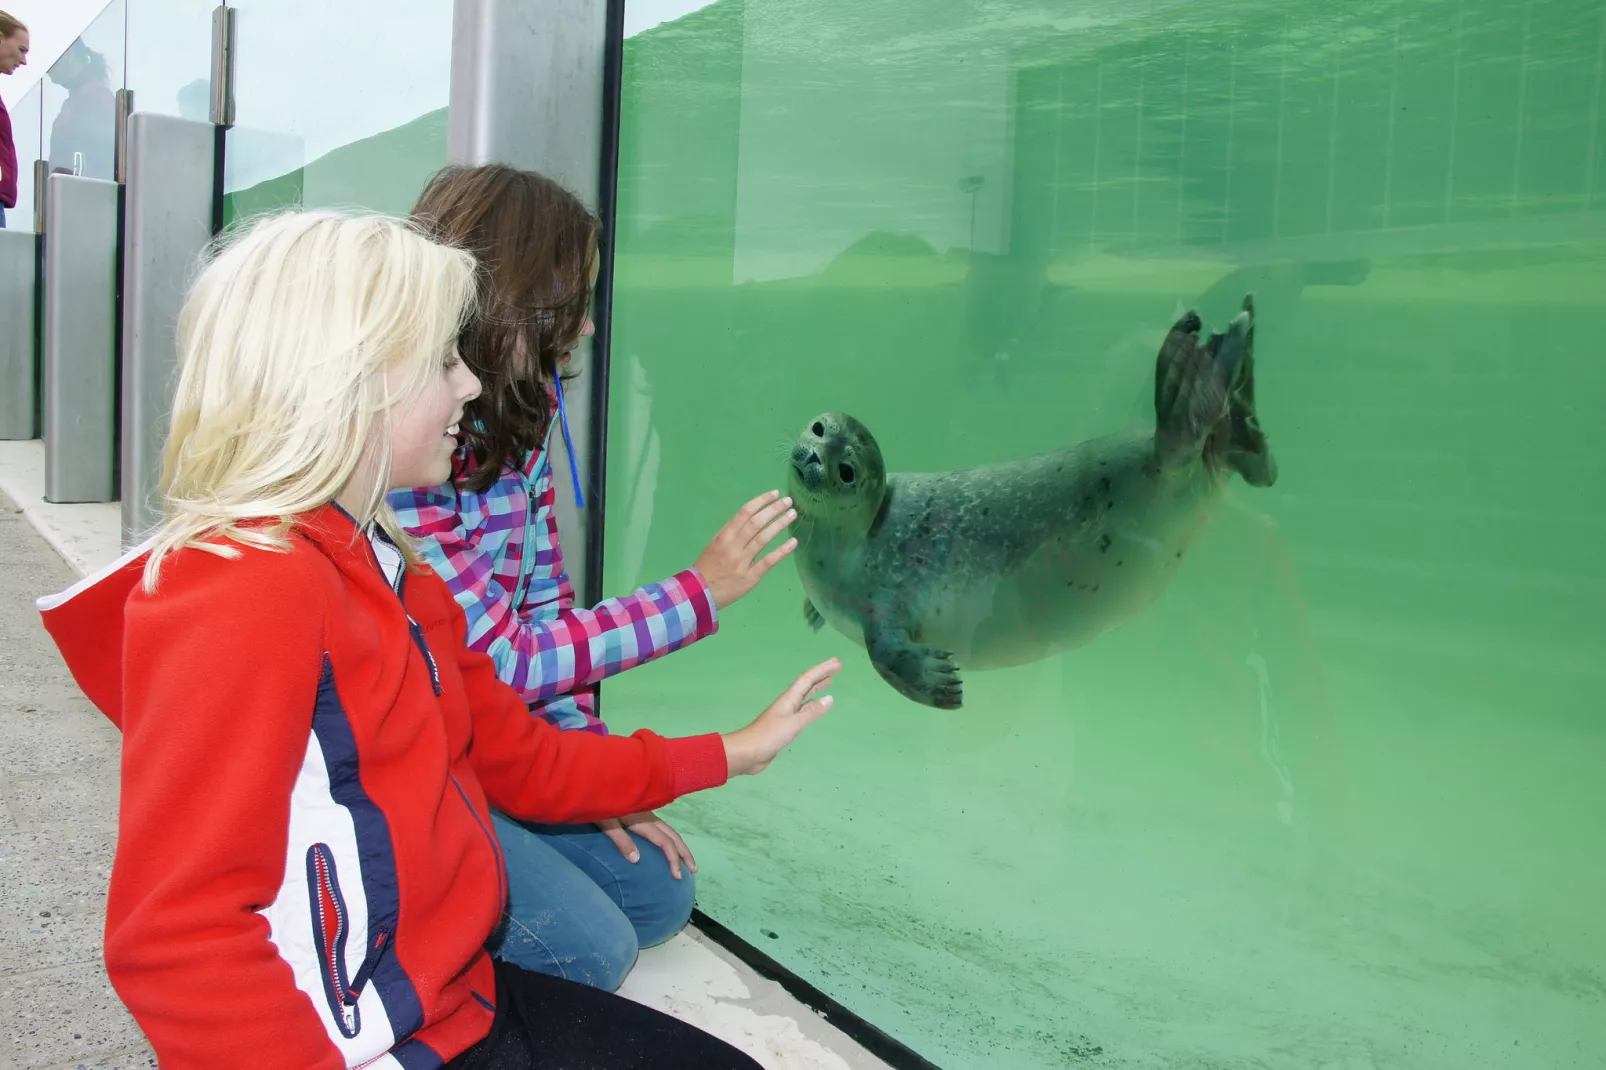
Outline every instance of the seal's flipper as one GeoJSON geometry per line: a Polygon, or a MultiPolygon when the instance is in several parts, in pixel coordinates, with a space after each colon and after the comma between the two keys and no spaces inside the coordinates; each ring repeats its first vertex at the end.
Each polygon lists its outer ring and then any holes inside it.
{"type": "Polygon", "coordinates": [[[880,622],[869,622],[865,631],[867,651],[876,670],[892,687],[915,702],[941,709],[958,709],[962,704],[962,684],[951,654],[928,644],[916,643],[905,630],[880,622]]]}
{"type": "Polygon", "coordinates": [[[1230,391],[1247,348],[1245,342],[1253,327],[1252,299],[1246,298],[1245,307],[1224,331],[1215,332],[1201,345],[1198,336],[1203,324],[1197,312],[1190,311],[1175,322],[1161,346],[1157,360],[1155,380],[1156,445],[1159,461],[1166,466],[1186,464],[1197,458],[1208,436],[1228,413],[1230,391]]]}
{"type": "Polygon", "coordinates": [[[1251,485],[1257,487],[1270,487],[1277,478],[1276,465],[1265,436],[1259,424],[1255,401],[1253,294],[1245,294],[1242,310],[1251,317],[1244,341],[1243,353],[1229,396],[1230,436],[1224,456],[1225,463],[1251,485]]]}
{"type": "Polygon", "coordinates": [[[805,619],[813,631],[819,631],[825,624],[824,618],[813,605],[809,598],[805,597],[803,609],[805,619]]]}

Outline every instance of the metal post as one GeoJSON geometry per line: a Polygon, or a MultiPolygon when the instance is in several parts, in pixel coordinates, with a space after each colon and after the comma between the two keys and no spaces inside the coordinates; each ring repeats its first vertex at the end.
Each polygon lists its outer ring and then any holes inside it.
{"type": "Polygon", "coordinates": [[[212,236],[215,128],[211,123],[138,112],[131,117],[128,129],[128,165],[124,212],[122,323],[121,468],[122,533],[125,546],[139,542],[160,518],[157,495],[176,360],[176,326],[191,270],[212,236]]]}
{"type": "Polygon", "coordinates": [[[128,124],[134,109],[134,91],[123,87],[115,93],[114,163],[113,178],[120,183],[125,183],[127,174],[128,124]]]}
{"type": "Polygon", "coordinates": [[[36,437],[35,406],[38,386],[35,367],[36,235],[26,231],[0,229],[0,440],[24,440],[36,437]]]}
{"type": "Polygon", "coordinates": [[[116,394],[119,185],[111,181],[58,174],[49,176],[44,280],[43,428],[46,452],[45,499],[51,502],[101,502],[114,500],[116,492],[116,394]]]}
{"type": "Polygon", "coordinates": [[[34,163],[34,232],[42,236],[47,231],[48,179],[50,172],[49,161],[37,159],[34,163]]]}
{"type": "Polygon", "coordinates": [[[211,95],[209,119],[216,126],[226,128],[234,125],[235,108],[232,89],[235,48],[235,10],[221,3],[213,12],[211,69],[210,74],[211,95]]]}
{"type": "MultiPolygon", "coordinates": [[[[610,32],[617,36],[618,0],[455,0],[447,155],[450,163],[471,165],[494,162],[536,170],[565,185],[593,207],[601,206],[614,177],[603,173],[610,32]]],[[[588,508],[578,509],[567,473],[570,461],[560,433],[550,436],[557,516],[568,572],[579,580],[581,597],[589,602],[600,598],[600,555],[592,552],[601,545],[606,398],[606,346],[583,343],[575,355],[580,377],[565,384],[566,406],[588,508]]],[[[599,302],[598,342],[605,342],[604,306],[599,302]]],[[[599,279],[599,296],[607,290],[607,279],[599,279]]],[[[604,217],[604,228],[611,230],[613,219],[604,217]]]]}

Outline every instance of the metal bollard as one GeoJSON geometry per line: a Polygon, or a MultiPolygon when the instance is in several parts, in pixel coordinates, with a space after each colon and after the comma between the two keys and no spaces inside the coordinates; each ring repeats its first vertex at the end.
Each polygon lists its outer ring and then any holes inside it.
{"type": "Polygon", "coordinates": [[[45,500],[52,502],[109,502],[116,497],[117,302],[120,186],[114,182],[55,173],[49,179],[45,240],[43,360],[43,435],[46,449],[45,500]]]}
{"type": "Polygon", "coordinates": [[[37,278],[37,235],[27,231],[0,229],[0,440],[24,440],[36,437],[36,404],[38,394],[35,309],[37,278]]]}
{"type": "Polygon", "coordinates": [[[191,272],[212,235],[215,127],[210,123],[135,112],[128,125],[123,255],[121,466],[122,535],[125,546],[139,542],[159,520],[158,488],[176,369],[176,327],[191,272]]]}

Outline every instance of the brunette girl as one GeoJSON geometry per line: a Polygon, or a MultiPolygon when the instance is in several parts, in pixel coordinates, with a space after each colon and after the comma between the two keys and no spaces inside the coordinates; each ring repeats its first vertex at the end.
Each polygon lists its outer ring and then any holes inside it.
{"type": "MultiPolygon", "coordinates": [[[[424,189],[412,216],[439,239],[472,252],[486,278],[480,315],[464,330],[459,350],[485,390],[466,407],[449,480],[394,493],[391,504],[435,571],[445,578],[468,620],[468,645],[491,656],[499,676],[525,699],[532,714],[564,729],[604,735],[609,730],[596,714],[595,683],[714,634],[721,612],[744,595],[795,546],[795,539],[763,552],[795,514],[774,490],[745,504],[689,569],[588,610],[576,608],[558,539],[549,443],[560,428],[562,380],[576,345],[593,330],[588,311],[597,271],[598,220],[569,191],[542,175],[498,165],[443,170],[424,189]]],[[[694,858],[678,834],[648,807],[585,826],[526,823],[497,812],[492,819],[508,860],[509,893],[506,922],[493,939],[492,953],[508,962],[611,990],[618,987],[636,960],[638,948],[666,940],[687,923],[693,904],[694,858]]]]}

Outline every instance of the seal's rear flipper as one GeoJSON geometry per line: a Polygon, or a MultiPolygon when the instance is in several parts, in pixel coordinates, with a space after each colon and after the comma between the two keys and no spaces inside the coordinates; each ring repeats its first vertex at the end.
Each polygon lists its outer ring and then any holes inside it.
{"type": "Polygon", "coordinates": [[[1203,324],[1197,312],[1189,311],[1176,321],[1163,342],[1158,355],[1155,378],[1156,446],[1161,465],[1169,467],[1189,464],[1198,457],[1208,435],[1227,413],[1228,386],[1241,349],[1243,332],[1236,318],[1228,334],[1214,333],[1202,345],[1198,337],[1203,324]]]}
{"type": "Polygon", "coordinates": [[[870,621],[865,630],[867,652],[878,674],[900,693],[918,703],[942,709],[958,709],[962,704],[962,685],[951,654],[930,645],[915,642],[905,630],[880,621],[870,621]]]}
{"type": "Polygon", "coordinates": [[[1277,479],[1277,468],[1265,435],[1259,425],[1255,399],[1253,296],[1246,293],[1242,309],[1252,317],[1245,338],[1243,355],[1229,394],[1230,435],[1224,455],[1224,462],[1253,487],[1270,487],[1277,479]]]}

